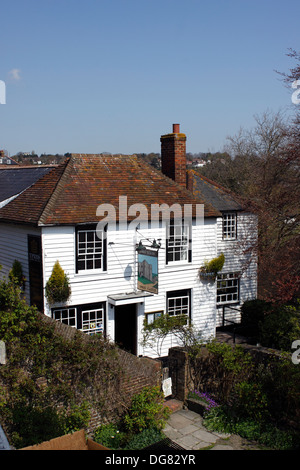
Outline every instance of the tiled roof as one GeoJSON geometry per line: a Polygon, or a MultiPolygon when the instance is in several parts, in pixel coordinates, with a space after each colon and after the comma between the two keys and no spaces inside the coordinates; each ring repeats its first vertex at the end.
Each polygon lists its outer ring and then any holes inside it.
{"type": "Polygon", "coordinates": [[[223,187],[219,184],[211,180],[194,170],[188,170],[188,174],[190,183],[190,188],[195,196],[201,197],[205,200],[209,201],[217,210],[222,211],[232,211],[243,210],[242,206],[235,195],[227,189],[223,187]]]}
{"type": "Polygon", "coordinates": [[[65,169],[65,164],[52,169],[35,183],[6,205],[0,209],[0,220],[8,222],[31,224],[37,224],[46,206],[51,195],[55,189],[65,169]]]}
{"type": "Polygon", "coordinates": [[[0,166],[0,201],[3,201],[15,195],[20,193],[37,181],[40,178],[51,170],[51,167],[47,166],[34,166],[26,167],[7,165],[8,166],[0,166]]]}
{"type": "MultiPolygon", "coordinates": [[[[97,207],[101,204],[110,204],[115,207],[118,220],[119,196],[127,196],[127,207],[136,204],[142,204],[146,206],[149,216],[151,204],[166,204],[170,207],[174,204],[193,204],[193,208],[205,201],[197,198],[188,191],[136,156],[88,155],[75,154],[63,164],[52,170],[33,185],[0,210],[0,220],[12,221],[42,225],[76,224],[97,222],[100,218],[96,216],[97,207]]],[[[204,203],[204,213],[205,217],[215,217],[221,215],[210,203],[204,203]]],[[[131,219],[137,218],[136,213],[131,219]]]]}

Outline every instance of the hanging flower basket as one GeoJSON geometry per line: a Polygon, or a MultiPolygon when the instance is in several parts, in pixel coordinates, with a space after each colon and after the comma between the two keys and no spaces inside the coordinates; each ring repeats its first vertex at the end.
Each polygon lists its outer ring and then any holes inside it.
{"type": "Polygon", "coordinates": [[[214,258],[209,262],[205,262],[203,266],[201,267],[200,268],[198,273],[200,280],[211,282],[215,282],[218,273],[222,270],[225,260],[224,254],[222,252],[218,257],[214,258]]]}
{"type": "Polygon", "coordinates": [[[215,281],[216,277],[217,274],[213,272],[207,272],[199,270],[199,276],[200,280],[204,281],[213,282],[215,281]]]}

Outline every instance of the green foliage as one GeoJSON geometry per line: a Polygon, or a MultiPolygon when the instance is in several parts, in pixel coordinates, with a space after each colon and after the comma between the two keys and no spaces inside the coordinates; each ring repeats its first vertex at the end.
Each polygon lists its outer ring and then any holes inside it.
{"type": "Polygon", "coordinates": [[[247,353],[242,353],[241,347],[233,347],[227,344],[212,342],[207,347],[219,362],[218,367],[222,367],[226,374],[215,376],[220,381],[215,387],[220,393],[218,400],[222,404],[218,407],[209,409],[204,418],[204,425],[210,430],[237,434],[248,439],[253,439],[265,446],[275,449],[298,449],[300,440],[299,416],[300,402],[299,384],[300,380],[300,368],[291,361],[290,353],[279,356],[267,356],[264,362],[255,363],[247,353]],[[228,393],[223,393],[223,383],[231,380],[231,386],[228,393]]]}
{"type": "Polygon", "coordinates": [[[13,264],[12,268],[9,273],[9,279],[13,281],[13,280],[22,288],[24,288],[25,284],[25,278],[23,274],[22,264],[17,260],[15,260],[13,264]]]}
{"type": "Polygon", "coordinates": [[[168,417],[170,412],[168,408],[163,406],[164,401],[164,397],[159,387],[146,387],[138,394],[133,397],[130,408],[122,420],[126,431],[134,434],[142,431],[147,428],[163,429],[166,420],[168,417]]]}
{"type": "Polygon", "coordinates": [[[90,404],[86,400],[78,405],[76,403],[72,403],[67,410],[63,410],[60,415],[60,420],[62,424],[63,434],[68,434],[85,428],[88,426],[90,418],[90,404]]]}
{"type": "Polygon", "coordinates": [[[252,368],[252,359],[249,353],[245,352],[245,351],[241,346],[237,345],[233,348],[227,343],[220,343],[214,340],[207,344],[207,349],[213,354],[220,358],[220,363],[222,367],[229,371],[233,372],[235,375],[239,374],[243,370],[252,368]]]}
{"type": "Polygon", "coordinates": [[[20,402],[13,407],[12,412],[12,424],[13,422],[11,433],[12,439],[12,443],[17,449],[32,445],[34,445],[61,435],[63,434],[63,429],[59,415],[54,407],[48,406],[45,408],[33,406],[24,402],[20,402]]]}
{"type": "Polygon", "coordinates": [[[102,425],[95,430],[93,439],[98,443],[112,450],[117,450],[123,447],[123,446],[126,441],[126,434],[120,430],[120,428],[117,424],[111,423],[102,425]]]}
{"type": "Polygon", "coordinates": [[[145,429],[140,433],[134,436],[128,443],[125,447],[124,450],[141,450],[155,443],[160,441],[165,438],[164,434],[159,430],[155,428],[151,428],[149,429],[145,429]]]}
{"type": "Polygon", "coordinates": [[[265,316],[263,322],[260,323],[259,336],[260,342],[267,347],[272,347],[286,351],[290,351],[292,342],[300,338],[300,308],[295,306],[284,305],[273,309],[272,311],[265,316]]]}
{"type": "Polygon", "coordinates": [[[88,410],[88,404],[85,402],[79,406],[73,405],[67,410],[61,412],[51,405],[44,407],[41,405],[35,406],[22,400],[13,407],[11,411],[11,420],[12,424],[11,428],[12,444],[17,448],[21,448],[33,445],[85,428],[88,424],[90,417],[88,410]]]}
{"type": "Polygon", "coordinates": [[[21,290],[13,280],[1,280],[0,285],[0,339],[6,342],[7,362],[0,369],[0,420],[7,430],[9,439],[16,447],[22,447],[44,441],[75,430],[85,428],[89,420],[89,403],[93,403],[93,407],[100,412],[113,395],[117,407],[119,406],[120,392],[114,389],[117,379],[122,373],[116,347],[104,339],[86,337],[80,332],[75,331],[73,336],[68,339],[56,333],[54,322],[50,322],[34,308],[28,306],[21,295],[21,290]]]}
{"type": "Polygon", "coordinates": [[[205,262],[204,267],[205,265],[206,272],[210,272],[217,273],[222,270],[225,261],[225,257],[223,253],[222,253],[217,257],[213,258],[211,261],[207,262],[205,262]]]}
{"type": "Polygon", "coordinates": [[[67,301],[71,294],[71,290],[69,284],[68,276],[65,273],[60,264],[58,260],[57,260],[54,265],[51,276],[47,282],[45,290],[45,295],[50,305],[57,302],[63,302],[67,301]]]}
{"type": "Polygon", "coordinates": [[[210,261],[205,261],[203,266],[199,269],[199,273],[200,279],[203,274],[213,275],[212,276],[212,278],[215,279],[217,275],[217,273],[221,271],[223,267],[225,261],[225,257],[223,253],[222,252],[219,256],[214,258],[210,261]]]}
{"type": "Polygon", "coordinates": [[[25,338],[27,334],[30,334],[36,323],[37,319],[37,311],[35,307],[28,306],[25,300],[21,296],[21,289],[14,280],[8,280],[4,279],[0,281],[0,339],[6,342],[16,337],[21,337],[25,338]]]}
{"type": "Polygon", "coordinates": [[[225,406],[220,406],[222,407],[213,408],[204,416],[203,423],[206,428],[211,431],[240,435],[242,437],[249,440],[253,440],[265,447],[275,450],[299,450],[299,434],[296,432],[283,430],[265,421],[258,421],[254,419],[242,417],[238,417],[232,414],[231,410],[225,406]]]}
{"type": "Polygon", "coordinates": [[[249,300],[244,302],[241,308],[241,326],[245,328],[245,333],[246,331],[247,336],[252,336],[258,339],[260,323],[263,322],[265,315],[272,309],[272,304],[263,300],[257,299],[249,300]]]}
{"type": "Polygon", "coordinates": [[[251,383],[244,381],[240,381],[242,382],[237,383],[235,387],[236,398],[232,407],[235,413],[240,417],[244,417],[248,419],[260,422],[267,419],[269,417],[268,406],[268,401],[267,396],[263,389],[262,385],[257,383],[251,383]]]}

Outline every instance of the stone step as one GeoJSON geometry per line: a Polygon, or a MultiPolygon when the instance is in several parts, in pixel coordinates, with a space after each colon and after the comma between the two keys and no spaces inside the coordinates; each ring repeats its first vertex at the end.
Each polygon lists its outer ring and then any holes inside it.
{"type": "Polygon", "coordinates": [[[183,409],[183,402],[175,399],[166,399],[163,405],[163,406],[168,407],[171,411],[172,413],[183,409]]]}

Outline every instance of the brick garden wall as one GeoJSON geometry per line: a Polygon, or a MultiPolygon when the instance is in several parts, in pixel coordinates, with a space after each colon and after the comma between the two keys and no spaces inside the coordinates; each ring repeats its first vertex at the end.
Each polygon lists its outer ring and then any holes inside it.
{"type": "MultiPolygon", "coordinates": [[[[183,348],[177,347],[169,349],[170,375],[172,379],[172,391],[175,398],[182,401],[186,401],[189,391],[195,389],[211,393],[213,395],[217,395],[221,388],[226,389],[230,380],[226,371],[213,357],[204,345],[194,368],[189,371],[188,356],[187,352],[183,348]]],[[[246,351],[250,353],[254,361],[258,364],[265,364],[270,356],[275,357],[281,355],[276,351],[261,347],[257,347],[246,344],[240,344],[246,351]]]]}
{"type": "MultiPolygon", "coordinates": [[[[115,377],[115,382],[111,388],[121,390],[123,396],[127,398],[123,405],[126,407],[130,402],[132,396],[140,392],[144,387],[161,386],[162,368],[161,363],[162,362],[145,357],[137,357],[127,352],[117,348],[119,365],[122,371],[121,375],[115,377]]],[[[78,330],[69,326],[54,320],[48,317],[43,315],[45,321],[54,323],[56,333],[71,341],[72,338],[78,330]]],[[[88,431],[91,431],[100,425],[104,421],[108,419],[99,414],[96,410],[92,410],[90,423],[88,431]]],[[[85,341],[90,341],[91,337],[83,332],[82,334],[85,341]]]]}

